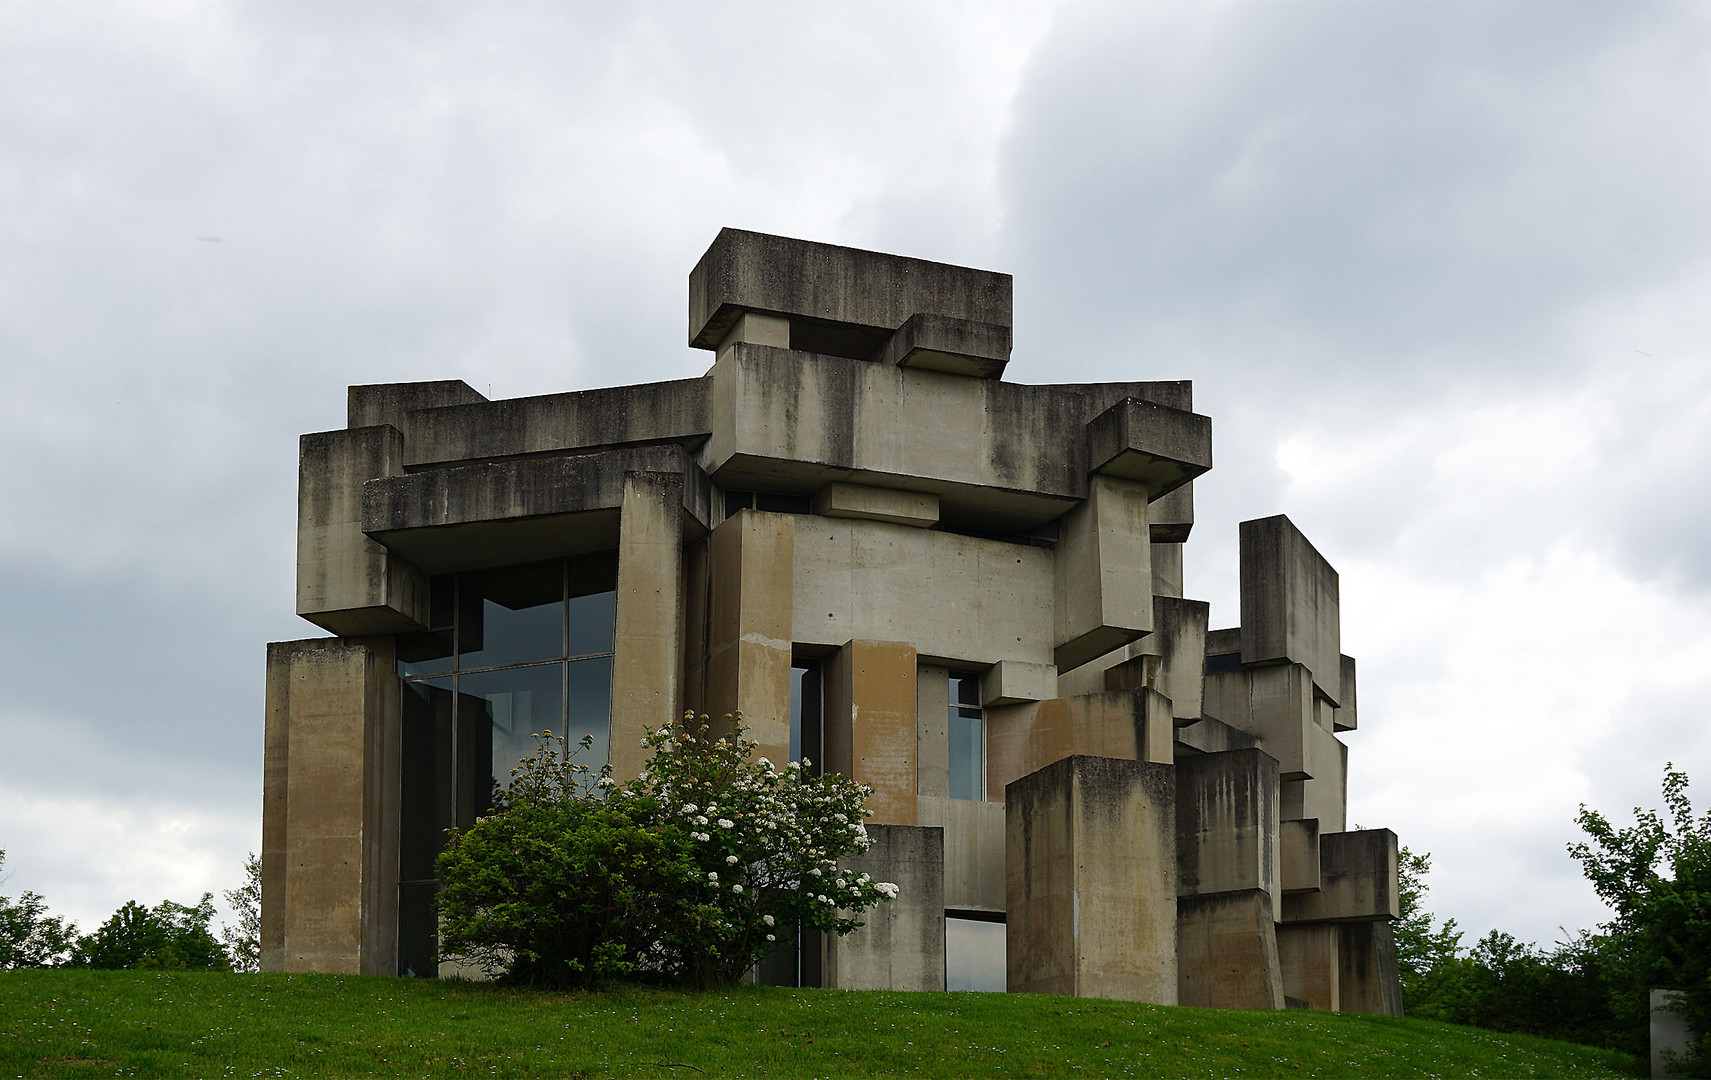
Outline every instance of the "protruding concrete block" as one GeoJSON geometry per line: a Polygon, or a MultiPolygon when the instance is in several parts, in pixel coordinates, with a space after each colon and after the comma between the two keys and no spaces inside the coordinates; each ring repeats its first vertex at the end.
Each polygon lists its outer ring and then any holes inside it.
{"type": "Polygon", "coordinates": [[[997,379],[1002,375],[1011,354],[1011,327],[922,313],[911,316],[882,346],[876,357],[881,363],[932,370],[980,378],[997,379]]]}
{"type": "Polygon", "coordinates": [[[1060,759],[1078,755],[1169,763],[1174,760],[1173,741],[1174,724],[1169,699],[1145,688],[1046,700],[1014,706],[990,708],[986,713],[988,791],[995,795],[1008,784],[1060,759]]]}
{"type": "Polygon", "coordinates": [[[1306,666],[1316,687],[1335,704],[1340,704],[1341,653],[1340,648],[1339,577],[1334,569],[1284,515],[1240,523],[1241,652],[1244,665],[1285,661],[1306,666]]]}
{"type": "Polygon", "coordinates": [[[684,698],[678,682],[681,669],[684,562],[682,513],[684,477],[680,474],[639,472],[625,474],[621,513],[612,678],[609,753],[615,777],[625,782],[635,778],[647,761],[642,740],[648,730],[665,727],[681,714],[684,698]]]}
{"type": "Polygon", "coordinates": [[[866,827],[874,842],[866,853],[843,860],[841,866],[846,873],[865,873],[899,885],[898,898],[870,909],[863,915],[864,926],[843,937],[825,936],[824,985],[828,988],[856,990],[941,991],[945,990],[944,916],[944,836],[942,828],[871,824],[866,827]]]}
{"type": "Polygon", "coordinates": [[[1315,924],[1285,924],[1277,926],[1276,937],[1282,973],[1283,992],[1286,996],[1304,1001],[1309,1008],[1338,1012],[1341,1008],[1340,980],[1341,964],[1339,948],[1340,938],[1336,924],[1315,924]]]}
{"type": "Polygon", "coordinates": [[[388,425],[407,433],[407,418],[410,412],[488,401],[485,397],[461,380],[440,380],[384,384],[352,385],[347,388],[347,424],[349,428],[388,425]]]}
{"type": "Polygon", "coordinates": [[[812,501],[813,512],[821,516],[880,521],[925,528],[937,523],[939,516],[937,496],[927,493],[834,482],[816,492],[812,501]]]}
{"type": "Polygon", "coordinates": [[[1396,835],[1387,829],[1334,833],[1320,835],[1321,881],[1319,892],[1290,893],[1284,897],[1283,920],[1287,923],[1361,921],[1398,918],[1398,849],[1396,835]]]}
{"type": "Polygon", "coordinates": [[[1106,670],[1104,685],[1107,690],[1144,686],[1155,688],[1171,700],[1173,713],[1179,722],[1193,722],[1202,716],[1205,678],[1205,637],[1210,608],[1207,602],[1159,596],[1154,596],[1154,631],[1128,647],[1129,659],[1106,670]]]}
{"type": "Polygon", "coordinates": [[[1183,545],[1179,543],[1162,543],[1155,540],[1152,549],[1153,590],[1156,597],[1181,598],[1184,590],[1183,579],[1183,545]]]}
{"type": "Polygon", "coordinates": [[[1326,747],[1322,739],[1315,738],[1317,710],[1310,674],[1303,665],[1287,664],[1215,672],[1209,662],[1203,706],[1205,713],[1259,738],[1261,748],[1279,760],[1284,780],[1298,780],[1322,774],[1333,763],[1319,760],[1316,754],[1326,747]]]}
{"type": "Polygon", "coordinates": [[[1158,499],[1212,468],[1211,419],[1202,415],[1132,398],[1119,402],[1089,422],[1087,429],[1089,471],[1132,481],[1147,487],[1151,498],[1158,499]]]}
{"type": "Polygon", "coordinates": [[[1006,787],[1008,990],[1174,1004],[1178,998],[1174,767],[1156,763],[1079,756],[1063,759],[1006,787]]]}
{"type": "Polygon", "coordinates": [[[1030,663],[1024,661],[1006,660],[995,664],[982,675],[980,684],[982,704],[987,707],[1020,704],[1026,702],[1039,701],[1055,697],[1057,689],[1057,669],[1054,665],[1030,663]]]}
{"type": "Polygon", "coordinates": [[[1106,476],[1092,476],[1088,480],[1089,497],[1065,516],[1062,536],[1056,548],[1055,661],[1060,670],[1070,670],[1139,638],[1153,628],[1151,547],[1147,526],[1148,489],[1143,485],[1106,476]]]}
{"type": "Polygon", "coordinates": [[[837,772],[874,789],[867,802],[871,823],[878,825],[917,825],[917,685],[917,652],[910,643],[851,641],[825,662],[824,764],[828,771],[837,772]]]}
{"type": "Polygon", "coordinates": [[[1199,753],[1206,754],[1256,747],[1259,740],[1214,718],[1204,717],[1197,721],[1178,727],[1175,733],[1175,750],[1179,759],[1183,756],[1199,753]]]}
{"type": "Polygon", "coordinates": [[[1193,482],[1189,482],[1151,501],[1148,508],[1149,526],[1151,538],[1155,544],[1183,544],[1188,540],[1194,521],[1193,482]]]}
{"type": "Polygon", "coordinates": [[[1199,1007],[1259,1009],[1283,1009],[1284,995],[1271,895],[1261,890],[1241,891],[1179,897],[1177,906],[1178,1004],[1199,1007]]]}
{"type": "Polygon", "coordinates": [[[717,346],[717,352],[722,353],[735,344],[757,344],[781,348],[790,348],[790,324],[788,318],[751,311],[739,313],[717,346]]]}
{"type": "Polygon", "coordinates": [[[1340,1011],[1393,1016],[1403,1016],[1403,1006],[1395,941],[1392,926],[1388,921],[1369,921],[1338,924],[1340,1011]]]}
{"type": "Polygon", "coordinates": [[[1284,820],[1316,819],[1322,833],[1339,833],[1347,828],[1347,747],[1329,731],[1315,725],[1306,732],[1306,739],[1312,749],[1309,757],[1317,771],[1313,778],[1285,781],[1281,789],[1284,820]]]}
{"type": "Polygon", "coordinates": [[[1333,729],[1338,732],[1356,730],[1358,726],[1357,699],[1356,662],[1354,658],[1344,654],[1340,659],[1341,698],[1333,713],[1333,729]]]}
{"type": "Polygon", "coordinates": [[[415,631],[427,626],[429,596],[427,575],[363,533],[363,495],[365,483],[374,478],[397,476],[403,472],[403,436],[395,427],[383,425],[303,435],[300,441],[296,614],[334,633],[348,636],[415,631]]]}
{"type": "Polygon", "coordinates": [[[1277,761],[1255,748],[1186,757],[1176,763],[1178,889],[1181,896],[1260,890],[1269,898],[1268,918],[1276,922],[1279,916],[1279,821],[1277,761]]]}
{"type": "Polygon", "coordinates": [[[922,796],[919,801],[918,813],[921,824],[942,826],[944,830],[944,904],[947,909],[1002,912],[1005,906],[1005,808],[1002,802],[922,796]]]}
{"type": "Polygon", "coordinates": [[[1287,819],[1280,822],[1280,867],[1281,889],[1284,894],[1319,890],[1321,886],[1321,863],[1319,821],[1315,819],[1291,820],[1287,819]]]}
{"type": "Polygon", "coordinates": [[[778,763],[789,760],[793,544],[796,519],[790,515],[743,510],[714,528],[709,543],[709,641],[704,709],[715,718],[741,710],[760,754],[778,763]]]}

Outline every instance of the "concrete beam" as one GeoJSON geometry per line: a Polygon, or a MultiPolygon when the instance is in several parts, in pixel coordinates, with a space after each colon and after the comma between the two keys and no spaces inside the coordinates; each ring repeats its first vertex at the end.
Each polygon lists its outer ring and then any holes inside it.
{"type": "Polygon", "coordinates": [[[1321,885],[1320,827],[1317,819],[1303,819],[1291,820],[1286,818],[1280,822],[1280,877],[1281,891],[1285,894],[1320,890],[1321,885]]]}
{"type": "Polygon", "coordinates": [[[933,494],[834,482],[816,492],[812,501],[813,513],[821,516],[878,521],[923,528],[937,524],[939,517],[938,498],[933,494]]]}
{"type": "Polygon", "coordinates": [[[980,683],[982,706],[987,707],[1019,704],[1049,699],[1057,696],[1057,670],[1055,666],[1015,660],[1002,660],[992,666],[981,676],[980,683]]]}
{"type": "Polygon", "coordinates": [[[1087,425],[1088,471],[1131,481],[1146,487],[1155,500],[1186,484],[1212,467],[1211,424],[1209,417],[1155,403],[1131,398],[1117,403],[1091,420],[1087,425]]]}
{"type": "Polygon", "coordinates": [[[987,784],[990,798],[1015,781],[1064,758],[1075,755],[1166,763],[1173,762],[1172,736],[1175,729],[1168,698],[1145,688],[1063,698],[987,710],[987,784]]]}
{"type": "Polygon", "coordinates": [[[1245,665],[1284,662],[1305,665],[1317,689],[1335,705],[1341,702],[1341,675],[1339,581],[1336,571],[1286,517],[1280,515],[1240,523],[1240,585],[1242,660],[1245,665]]]}
{"type": "Polygon", "coordinates": [[[1345,654],[1340,657],[1341,696],[1333,714],[1333,729],[1338,732],[1356,730],[1358,726],[1357,701],[1357,676],[1355,659],[1345,654]]]}
{"type": "Polygon", "coordinates": [[[912,645],[894,642],[850,641],[825,662],[824,764],[827,771],[837,772],[873,789],[866,804],[875,825],[917,825],[917,653],[912,645]]]}
{"type": "Polygon", "coordinates": [[[862,916],[865,925],[845,936],[826,935],[824,942],[824,987],[851,990],[941,991],[945,989],[944,913],[945,909],[944,831],[938,827],[868,824],[867,829],[874,842],[866,853],[840,861],[845,873],[863,874],[899,885],[898,898],[870,909],[862,916]]]}
{"type": "Polygon", "coordinates": [[[1172,1004],[1178,1001],[1174,767],[1158,763],[1079,756],[1062,759],[1006,787],[1007,957],[1008,990],[1172,1004]]]}
{"type": "Polygon", "coordinates": [[[1171,700],[1173,713],[1179,723],[1191,723],[1202,717],[1205,679],[1205,637],[1209,614],[1209,603],[1155,595],[1153,602],[1154,631],[1130,645],[1125,650],[1126,660],[1104,670],[1104,689],[1113,690],[1144,686],[1155,688],[1171,700]]]}
{"type": "Polygon", "coordinates": [[[352,385],[347,388],[347,428],[357,428],[381,425],[389,425],[401,431],[407,431],[409,413],[419,410],[485,402],[486,398],[461,380],[442,380],[384,384],[352,385]]]}
{"type": "Polygon", "coordinates": [[[1055,555],[1054,658],[1059,670],[1070,670],[1135,640],[1153,629],[1151,547],[1147,525],[1148,488],[1139,484],[1098,474],[1088,479],[1088,498],[1065,516],[1055,555]]]}
{"type": "Polygon", "coordinates": [[[1177,727],[1175,734],[1174,751],[1178,759],[1195,754],[1209,754],[1258,746],[1258,740],[1251,736],[1214,718],[1204,717],[1199,720],[1177,727]]]}
{"type": "Polygon", "coordinates": [[[883,345],[875,358],[881,363],[939,371],[976,378],[997,379],[1001,377],[1011,354],[1011,327],[937,315],[917,314],[910,317],[883,345]]]}
{"type": "Polygon", "coordinates": [[[1282,920],[1287,923],[1324,922],[1355,922],[1398,918],[1397,838],[1389,829],[1320,834],[1321,880],[1319,891],[1285,895],[1282,920]]]}

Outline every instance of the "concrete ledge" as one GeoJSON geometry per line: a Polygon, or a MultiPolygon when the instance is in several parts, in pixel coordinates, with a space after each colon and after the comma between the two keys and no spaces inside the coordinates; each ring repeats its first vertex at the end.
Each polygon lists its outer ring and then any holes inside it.
{"type": "Polygon", "coordinates": [[[996,379],[1002,375],[1011,354],[1011,327],[927,314],[913,315],[889,338],[876,357],[880,363],[933,370],[979,378],[996,379]]]}
{"type": "Polygon", "coordinates": [[[1319,891],[1288,894],[1283,897],[1283,923],[1389,920],[1398,917],[1397,870],[1398,848],[1395,833],[1386,829],[1321,834],[1320,838],[1321,883],[1319,891]]]}
{"type": "Polygon", "coordinates": [[[816,515],[863,520],[872,520],[925,528],[937,524],[939,517],[938,497],[934,494],[845,483],[832,483],[816,492],[812,500],[812,510],[816,515]]]}
{"type": "Polygon", "coordinates": [[[354,428],[385,424],[403,431],[407,425],[407,416],[413,411],[484,402],[486,398],[462,380],[439,380],[402,383],[354,385],[347,387],[347,427],[354,428]]]}
{"type": "Polygon", "coordinates": [[[1129,398],[1115,404],[1087,423],[1088,471],[1144,483],[1153,499],[1164,496],[1212,468],[1211,418],[1153,402],[1129,398]]]}

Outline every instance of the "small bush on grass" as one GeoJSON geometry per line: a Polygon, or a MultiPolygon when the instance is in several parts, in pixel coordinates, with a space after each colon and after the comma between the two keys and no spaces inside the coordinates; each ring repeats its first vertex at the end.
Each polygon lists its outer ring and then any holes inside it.
{"type": "Polygon", "coordinates": [[[439,859],[441,932],[445,951],[511,981],[557,987],[584,986],[619,978],[664,978],[703,987],[732,984],[766,954],[789,940],[797,925],[842,935],[861,925],[854,916],[897,894],[895,885],[839,869],[838,860],[866,850],[871,841],[862,823],[868,788],[836,775],[810,776],[805,760],[776,769],[743,734],[741,716],[728,716],[729,733],[715,738],[707,716],[689,715],[643,740],[652,755],[644,772],[630,783],[618,783],[608,767],[595,774],[563,752],[563,739],[547,735],[517,769],[494,814],[452,835],[439,859]]]}

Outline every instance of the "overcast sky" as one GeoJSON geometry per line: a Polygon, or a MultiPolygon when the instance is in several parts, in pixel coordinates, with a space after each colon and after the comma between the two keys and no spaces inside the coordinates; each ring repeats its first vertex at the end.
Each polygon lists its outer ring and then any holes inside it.
{"type": "Polygon", "coordinates": [[[1711,5],[1626,3],[1084,3],[216,4],[165,0],[97,5],[0,1],[0,834],[11,896],[30,888],[89,929],[130,898],[151,904],[233,887],[260,834],[264,642],[318,634],[292,614],[297,435],[343,426],[346,384],[460,377],[494,398],[699,375],[711,356],[685,347],[685,276],[721,226],[746,227],[1014,273],[1017,345],[1007,378],[1027,382],[1189,378],[1214,425],[1216,469],[1198,483],[1187,592],[1213,602],[1213,626],[1235,625],[1237,522],[1286,512],[1341,572],[1344,649],[1360,661],[1360,730],[1350,734],[1350,823],[1387,827],[1434,860],[1429,907],[1476,935],[1496,926],[1544,945],[1607,916],[1565,852],[1580,802],[1615,813],[1656,802],[1665,761],[1687,769],[1711,804],[1711,199],[1711,5]]]}

